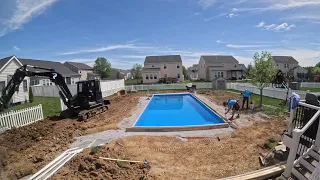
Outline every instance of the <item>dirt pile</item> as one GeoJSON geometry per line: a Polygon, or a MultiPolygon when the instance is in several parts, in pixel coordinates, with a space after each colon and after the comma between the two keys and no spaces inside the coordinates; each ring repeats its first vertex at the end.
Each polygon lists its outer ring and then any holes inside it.
{"type": "Polygon", "coordinates": [[[99,159],[99,157],[104,157],[124,159],[130,160],[124,153],[124,151],[119,148],[116,149],[109,146],[100,146],[89,149],[87,149],[83,152],[75,157],[62,168],[52,179],[100,179],[153,179],[152,176],[148,175],[149,171],[145,165],[141,163],[136,163],[113,161],[99,159]]]}
{"type": "Polygon", "coordinates": [[[106,113],[93,118],[88,122],[79,122],[75,120],[67,119],[56,121],[46,119],[30,125],[7,131],[4,133],[0,134],[0,179],[18,179],[30,174],[34,173],[44,166],[62,152],[67,149],[68,145],[74,141],[74,137],[97,132],[109,129],[116,129],[116,124],[125,117],[131,115],[132,110],[136,107],[139,98],[143,94],[134,94],[136,95],[115,96],[108,98],[111,102],[109,109],[106,113]]]}

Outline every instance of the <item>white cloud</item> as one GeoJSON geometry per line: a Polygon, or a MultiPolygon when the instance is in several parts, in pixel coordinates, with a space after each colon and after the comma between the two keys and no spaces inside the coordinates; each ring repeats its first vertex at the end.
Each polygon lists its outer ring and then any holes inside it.
{"type": "Polygon", "coordinates": [[[276,24],[269,24],[271,25],[264,24],[266,23],[262,21],[258,23],[259,24],[255,26],[258,28],[264,30],[269,30],[278,32],[283,31],[288,31],[296,27],[296,25],[294,24],[289,25],[288,23],[283,23],[278,25],[276,24]]]}
{"type": "Polygon", "coordinates": [[[226,43],[225,42],[221,40],[219,40],[215,41],[220,44],[226,43]]]}
{"type": "Polygon", "coordinates": [[[220,13],[222,14],[218,14],[218,15],[207,18],[204,19],[205,22],[207,22],[219,17],[222,17],[228,15],[228,13],[220,13]]]}
{"type": "Polygon", "coordinates": [[[32,18],[36,17],[42,14],[43,13],[57,1],[58,0],[16,0],[16,7],[7,7],[13,9],[13,14],[11,14],[9,19],[7,19],[3,20],[3,26],[0,26],[0,37],[1,37],[15,30],[20,29],[21,29],[24,24],[32,20],[32,18]]]}
{"type": "Polygon", "coordinates": [[[13,46],[13,47],[16,51],[20,51],[20,48],[16,47],[18,46],[13,46]]]}
{"type": "Polygon", "coordinates": [[[199,5],[204,9],[206,9],[211,6],[215,3],[216,3],[217,0],[199,0],[198,2],[198,6],[199,5]]]}
{"type": "Polygon", "coordinates": [[[247,45],[242,45],[230,44],[225,45],[230,48],[251,48],[266,47],[270,47],[274,45],[259,45],[255,44],[247,45]]]}
{"type": "Polygon", "coordinates": [[[124,55],[120,57],[123,57],[121,58],[135,59],[145,59],[146,56],[136,55],[124,55]]]}
{"type": "Polygon", "coordinates": [[[257,7],[243,8],[239,8],[238,7],[237,12],[242,11],[252,11],[256,12],[271,11],[278,11],[296,8],[320,6],[320,1],[316,0],[312,0],[308,1],[304,0],[280,0],[276,1],[272,0],[267,0],[269,1],[257,1],[255,2],[259,4],[264,3],[268,4],[264,7],[257,7]]]}
{"type": "Polygon", "coordinates": [[[231,13],[227,15],[227,17],[232,18],[236,16],[238,16],[238,15],[234,13],[231,13]]]}
{"type": "Polygon", "coordinates": [[[76,51],[66,52],[58,54],[59,55],[69,55],[85,53],[92,53],[108,51],[118,49],[148,49],[153,47],[143,46],[138,46],[134,44],[124,44],[122,45],[114,45],[103,47],[102,47],[91,49],[80,50],[76,51]]]}
{"type": "Polygon", "coordinates": [[[192,15],[196,16],[201,15],[199,14],[201,13],[197,12],[192,15]]]}

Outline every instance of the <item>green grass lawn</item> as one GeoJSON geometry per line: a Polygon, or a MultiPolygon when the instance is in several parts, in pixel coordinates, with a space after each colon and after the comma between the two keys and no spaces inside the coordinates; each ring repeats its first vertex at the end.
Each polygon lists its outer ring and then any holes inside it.
{"type": "MultiPolygon", "coordinates": [[[[281,105],[281,104],[283,101],[284,100],[269,97],[265,96],[263,96],[262,99],[263,106],[262,109],[266,114],[276,115],[278,114],[282,114],[286,112],[287,112],[288,106],[281,105]]],[[[256,108],[259,104],[260,100],[260,95],[254,94],[252,94],[252,99],[254,103],[254,104],[256,108]]],[[[234,90],[228,90],[228,91],[241,94],[240,93],[240,91],[234,90]]],[[[242,100],[243,99],[239,100],[242,101],[242,100]]]]}
{"type": "Polygon", "coordinates": [[[309,90],[311,92],[320,92],[320,88],[301,88],[301,91],[305,91],[309,90]]]}
{"type": "Polygon", "coordinates": [[[141,84],[141,79],[137,80],[138,79],[128,79],[130,80],[125,80],[125,84],[126,86],[131,85],[141,84]]]}
{"type": "Polygon", "coordinates": [[[34,106],[41,104],[43,109],[44,117],[48,117],[52,116],[57,115],[59,114],[61,110],[60,103],[60,99],[56,97],[34,97],[34,101],[33,103],[29,103],[21,104],[13,106],[13,110],[17,110],[26,108],[34,106]]]}

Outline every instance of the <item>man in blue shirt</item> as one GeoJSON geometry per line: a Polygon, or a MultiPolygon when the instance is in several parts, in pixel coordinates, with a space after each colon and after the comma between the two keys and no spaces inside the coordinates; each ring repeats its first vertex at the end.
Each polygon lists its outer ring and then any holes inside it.
{"type": "Polygon", "coordinates": [[[232,108],[232,117],[228,120],[233,120],[234,115],[237,110],[238,113],[237,118],[241,117],[240,116],[239,112],[240,106],[238,103],[238,101],[233,99],[229,99],[228,101],[223,102],[224,107],[228,106],[227,107],[229,108],[225,110],[228,110],[225,112],[225,116],[232,108]]]}
{"type": "Polygon", "coordinates": [[[245,91],[243,93],[243,98],[242,109],[244,109],[244,104],[247,103],[246,107],[247,107],[248,110],[249,98],[250,100],[251,96],[252,92],[247,89],[245,89],[245,91]]]}

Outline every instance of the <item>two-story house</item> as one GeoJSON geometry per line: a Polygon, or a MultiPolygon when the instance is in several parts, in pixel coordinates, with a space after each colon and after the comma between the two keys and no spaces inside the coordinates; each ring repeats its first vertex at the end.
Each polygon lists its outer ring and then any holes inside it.
{"type": "Polygon", "coordinates": [[[201,56],[198,65],[198,79],[209,81],[211,81],[216,77],[223,77],[227,79],[235,79],[233,80],[242,79],[244,76],[244,72],[246,68],[243,64],[239,64],[239,62],[232,56],[214,55],[206,56],[202,55],[204,56],[201,56]]]}
{"type": "Polygon", "coordinates": [[[175,78],[179,80],[177,81],[183,82],[184,78],[182,69],[182,60],[180,55],[167,55],[163,56],[147,56],[145,59],[144,63],[144,67],[142,71],[143,81],[143,83],[158,83],[160,78],[175,78]]]}
{"type": "Polygon", "coordinates": [[[64,65],[70,69],[72,71],[81,75],[81,80],[85,80],[100,79],[100,75],[93,73],[93,68],[85,64],[76,62],[65,62],[64,65]]]}
{"type": "Polygon", "coordinates": [[[274,64],[276,69],[279,70],[286,75],[289,73],[293,73],[294,80],[297,81],[302,80],[306,80],[307,78],[308,70],[307,70],[300,66],[299,65],[298,61],[291,56],[272,56],[273,58],[274,64]]]}
{"type": "Polygon", "coordinates": [[[188,79],[191,80],[198,80],[198,64],[193,64],[193,66],[188,68],[188,79]]]}

